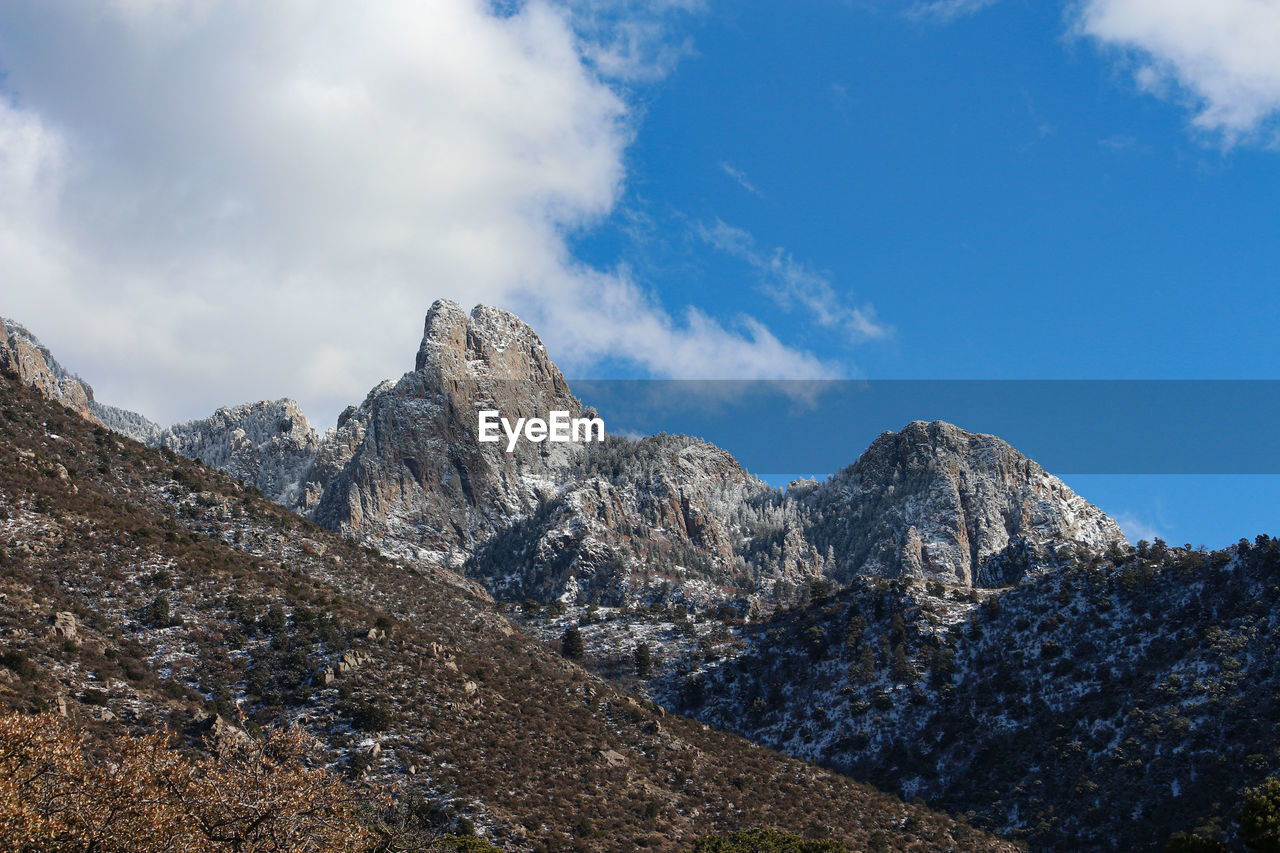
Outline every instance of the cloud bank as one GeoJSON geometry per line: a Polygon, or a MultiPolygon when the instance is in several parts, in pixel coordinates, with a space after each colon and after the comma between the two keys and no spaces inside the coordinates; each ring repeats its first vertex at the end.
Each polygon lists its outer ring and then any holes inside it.
{"type": "MultiPolygon", "coordinates": [[[[1193,127],[1219,137],[1228,146],[1250,139],[1277,146],[1276,121],[1280,108],[1280,4],[1272,0],[1073,0],[1068,6],[1069,27],[1075,35],[1093,39],[1104,49],[1117,52],[1126,66],[1131,66],[1135,83],[1146,93],[1184,101],[1193,111],[1193,127]]],[[[919,0],[907,8],[908,17],[945,24],[988,8],[999,0],[919,0]]]]}
{"type": "Polygon", "coordinates": [[[665,30],[666,15],[696,11],[697,3],[525,2],[498,9],[481,0],[437,0],[424,4],[290,0],[267,3],[210,3],[199,0],[123,0],[91,5],[53,0],[36,4],[0,1],[0,266],[5,272],[0,310],[27,324],[104,398],[168,422],[248,399],[295,395],[319,421],[330,420],[377,381],[409,368],[426,308],[436,296],[513,308],[538,328],[556,357],[579,369],[601,358],[620,359],[662,376],[826,375],[824,364],[784,345],[750,317],[727,326],[693,310],[674,317],[622,273],[586,268],[569,256],[565,235],[597,223],[613,210],[626,179],[625,152],[635,128],[624,87],[666,74],[687,46],[665,30]]]}
{"type": "Polygon", "coordinates": [[[1089,0],[1078,8],[1077,28],[1081,33],[1129,54],[1135,66],[1135,80],[1142,89],[1157,94],[1176,94],[1192,101],[1194,111],[1194,127],[1221,135],[1228,144],[1266,131],[1280,112],[1280,3],[1268,0],[1089,0]]]}

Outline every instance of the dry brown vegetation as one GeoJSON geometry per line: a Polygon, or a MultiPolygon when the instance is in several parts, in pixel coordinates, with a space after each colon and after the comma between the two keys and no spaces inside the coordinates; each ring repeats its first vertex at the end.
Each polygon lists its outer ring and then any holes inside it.
{"type": "Polygon", "coordinates": [[[281,851],[341,853],[368,849],[373,835],[356,821],[357,812],[351,791],[331,772],[307,765],[308,756],[317,751],[314,741],[298,729],[276,729],[262,738],[224,739],[213,753],[184,754],[175,748],[166,730],[116,741],[107,760],[87,755],[87,737],[54,713],[27,716],[10,712],[0,717],[0,838],[6,849],[47,853],[90,851],[97,853],[251,853],[281,851]]]}

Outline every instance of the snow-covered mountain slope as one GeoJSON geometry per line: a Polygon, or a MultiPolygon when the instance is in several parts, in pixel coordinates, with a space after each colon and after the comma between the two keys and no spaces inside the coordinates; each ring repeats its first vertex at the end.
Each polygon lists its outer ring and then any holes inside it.
{"type": "Polygon", "coordinates": [[[863,579],[837,594],[749,629],[709,660],[689,656],[671,662],[653,688],[669,703],[719,727],[969,817],[975,824],[1030,840],[1033,850],[1159,850],[1172,832],[1230,823],[1240,789],[1280,770],[1280,565],[1280,542],[1262,535],[1254,544],[1211,553],[1157,546],[1110,561],[1097,558],[1029,576],[1017,587],[1001,592],[930,583],[863,579]]]}
{"type": "Polygon", "coordinates": [[[488,583],[492,593],[505,599],[643,605],[657,600],[702,608],[733,602],[749,608],[751,601],[797,589],[822,573],[823,560],[803,538],[796,504],[743,470],[731,454],[707,442],[685,436],[658,435],[632,441],[617,438],[585,448],[561,474],[557,496],[487,541],[467,564],[469,574],[488,583]]]}
{"type": "Polygon", "coordinates": [[[806,488],[801,500],[815,518],[807,533],[820,549],[833,548],[837,559],[828,572],[844,581],[859,574],[919,578],[986,587],[1005,586],[1030,567],[1054,562],[1079,549],[1098,554],[1126,543],[1117,523],[996,436],[970,433],[948,423],[916,421],[896,433],[887,432],[880,436],[856,462],[821,484],[806,488]]]}
{"type": "Polygon", "coordinates": [[[313,462],[319,446],[319,439],[296,402],[287,398],[271,402],[260,402],[219,409],[210,417],[175,425],[163,431],[152,443],[187,457],[224,470],[240,481],[254,485],[271,499],[288,506],[297,503],[301,497],[303,481],[313,462]]]}

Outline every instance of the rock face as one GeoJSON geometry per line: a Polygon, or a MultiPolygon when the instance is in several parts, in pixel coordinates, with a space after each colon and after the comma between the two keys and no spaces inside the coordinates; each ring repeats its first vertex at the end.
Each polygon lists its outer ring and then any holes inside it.
{"type": "Polygon", "coordinates": [[[296,402],[287,398],[272,402],[260,402],[220,409],[207,418],[176,425],[162,432],[154,442],[175,452],[225,470],[237,479],[256,486],[271,499],[288,506],[299,502],[303,492],[302,483],[313,462],[320,441],[296,402]]]}
{"type": "Polygon", "coordinates": [[[468,568],[497,595],[512,598],[642,604],[663,589],[662,598],[700,606],[747,597],[781,579],[800,583],[821,574],[822,560],[801,537],[797,519],[783,520],[788,511],[779,493],[746,472],[729,453],[705,441],[684,436],[659,435],[632,442],[614,437],[604,444],[587,446],[566,472],[558,497],[500,533],[479,552],[468,568]]]}
{"type": "Polygon", "coordinates": [[[480,305],[467,314],[457,303],[440,300],[428,312],[413,371],[375,387],[361,404],[343,411],[335,428],[319,438],[293,400],[245,404],[162,431],[144,418],[95,403],[89,386],[65,371],[25,328],[6,322],[0,365],[84,416],[226,471],[324,526],[404,558],[461,567],[499,596],[639,603],[656,595],[696,605],[803,597],[812,580],[826,577],[843,584],[860,575],[925,578],[959,585],[993,587],[1011,584],[1031,568],[1058,564],[1076,548],[1100,554],[1125,543],[1114,521],[997,437],[969,433],[944,422],[917,422],[880,436],[856,463],[822,483],[800,481],[781,493],[746,473],[730,454],[699,439],[667,435],[589,445],[522,441],[508,454],[505,443],[478,442],[478,411],[492,408],[511,421],[567,410],[571,417],[594,414],[575,398],[535,332],[512,313],[480,305]]]}
{"type": "Polygon", "coordinates": [[[101,424],[117,432],[144,443],[153,442],[160,432],[160,427],[141,415],[97,402],[92,389],[85,381],[67,371],[38,339],[22,325],[0,317],[0,370],[17,375],[22,382],[35,388],[48,398],[60,403],[90,421],[101,424]]]}
{"type": "Polygon", "coordinates": [[[0,346],[0,367],[17,375],[22,382],[39,390],[45,397],[60,403],[88,420],[96,420],[90,409],[92,391],[81,380],[69,373],[59,364],[46,347],[22,325],[3,319],[4,341],[0,346]]]}
{"type": "Polygon", "coordinates": [[[577,451],[576,444],[519,442],[514,453],[506,452],[505,443],[478,443],[478,411],[495,408],[506,418],[545,417],[555,409],[580,417],[584,411],[533,330],[509,312],[478,305],[468,316],[456,303],[440,300],[429,309],[414,369],[397,382],[378,385],[359,407],[344,412],[334,433],[324,439],[306,481],[299,508],[327,527],[377,543],[382,549],[409,555],[461,558],[462,554],[554,495],[556,475],[577,451]]]}
{"type": "Polygon", "coordinates": [[[55,613],[55,618],[51,628],[51,635],[67,640],[75,640],[77,635],[77,621],[73,613],[63,611],[55,613]]]}
{"type": "Polygon", "coordinates": [[[1015,581],[1029,566],[1054,561],[1077,547],[1100,553],[1126,542],[1118,524],[1032,461],[995,436],[969,433],[948,423],[915,421],[898,433],[884,432],[857,462],[799,498],[815,514],[825,519],[812,524],[809,537],[838,556],[832,574],[846,580],[859,573],[888,577],[919,577],[962,585],[999,586],[1015,581]]]}

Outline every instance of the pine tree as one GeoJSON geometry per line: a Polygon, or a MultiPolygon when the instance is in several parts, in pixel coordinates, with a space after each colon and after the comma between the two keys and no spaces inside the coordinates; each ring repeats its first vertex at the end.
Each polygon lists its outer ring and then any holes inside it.
{"type": "Polygon", "coordinates": [[[647,643],[641,642],[635,648],[633,655],[634,664],[637,676],[641,678],[647,678],[652,672],[653,664],[651,651],[647,643]]]}
{"type": "Polygon", "coordinates": [[[904,644],[898,643],[893,650],[891,666],[895,679],[904,682],[913,682],[915,678],[915,671],[907,655],[904,644]]]}
{"type": "Polygon", "coordinates": [[[169,601],[166,595],[162,593],[157,595],[147,607],[144,616],[145,623],[152,627],[165,628],[170,625],[170,608],[169,601]]]}
{"type": "Polygon", "coordinates": [[[581,660],[584,655],[584,646],[581,634],[579,628],[575,625],[571,624],[565,630],[562,639],[562,652],[563,656],[571,660],[581,660]]]}
{"type": "Polygon", "coordinates": [[[1270,777],[1260,786],[1246,790],[1239,820],[1240,835],[1246,846],[1253,853],[1280,853],[1280,778],[1270,777]]]}

